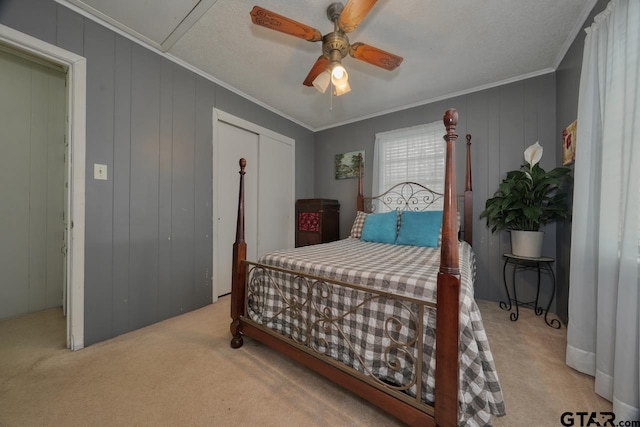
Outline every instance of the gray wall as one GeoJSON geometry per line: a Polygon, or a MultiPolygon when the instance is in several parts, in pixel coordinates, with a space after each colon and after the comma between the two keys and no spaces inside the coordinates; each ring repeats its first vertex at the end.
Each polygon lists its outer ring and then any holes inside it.
{"type": "MultiPolygon", "coordinates": [[[[567,52],[556,71],[557,89],[557,124],[556,135],[561,135],[563,130],[577,118],[578,96],[585,37],[586,33],[581,30],[567,52]]],[[[560,222],[557,227],[557,313],[566,325],[568,318],[568,301],[571,241],[571,222],[560,222]]],[[[592,25],[594,17],[605,9],[610,0],[599,0],[583,25],[583,29],[592,25]]],[[[557,165],[562,166],[562,145],[557,143],[557,165]]],[[[568,185],[567,190],[571,202],[573,197],[573,185],[568,185]]],[[[573,164],[568,167],[573,168],[573,164]]],[[[579,150],[579,141],[577,147],[579,150]]]]}
{"type": "MultiPolygon", "coordinates": [[[[518,168],[523,162],[523,149],[538,140],[546,149],[541,163],[544,168],[553,168],[557,163],[555,145],[558,140],[556,136],[556,88],[554,73],[421,106],[316,133],[315,156],[315,197],[338,199],[341,204],[340,233],[342,237],[348,236],[355,214],[356,180],[334,180],[333,163],[335,154],[365,149],[365,195],[371,192],[373,147],[376,133],[441,120],[446,109],[452,107],[458,109],[460,120],[457,129],[460,136],[457,147],[458,191],[464,188],[465,143],[464,134],[472,134],[472,171],[474,195],[474,247],[477,258],[477,270],[476,297],[496,301],[504,297],[504,286],[502,282],[502,254],[510,251],[509,234],[505,232],[492,235],[479,215],[487,198],[491,197],[508,171],[518,168]]],[[[555,224],[545,227],[544,255],[555,257],[556,247],[555,237],[556,229],[555,224]]],[[[535,284],[532,276],[525,271],[522,287],[523,300],[535,295],[535,284]]],[[[541,293],[545,305],[551,295],[551,286],[544,280],[541,293]]]]}
{"type": "MultiPolygon", "coordinates": [[[[1,0],[0,23],[88,58],[87,95],[87,168],[91,172],[93,163],[107,163],[111,175],[105,183],[87,177],[87,205],[85,345],[94,343],[209,303],[211,296],[211,212],[211,111],[214,107],[296,139],[296,198],[323,197],[341,200],[341,236],[346,236],[355,215],[355,180],[334,180],[333,159],[336,154],[359,149],[366,149],[365,192],[370,194],[374,133],[440,120],[445,109],[455,106],[460,112],[457,164],[460,171],[464,166],[464,134],[473,134],[474,239],[478,260],[477,297],[492,300],[504,298],[501,254],[509,250],[508,234],[492,235],[477,216],[507,171],[520,166],[524,148],[539,139],[546,149],[542,164],[546,169],[561,164],[560,135],[563,128],[575,118],[584,33],[580,33],[555,73],[327,130],[315,134],[179,66],[49,0],[1,0]]],[[[544,253],[557,258],[559,312],[566,312],[570,225],[558,224],[546,228],[544,253]]],[[[608,1],[599,0],[586,22],[587,26],[608,1]]],[[[543,302],[551,295],[543,288],[543,302]]],[[[458,186],[461,191],[464,179],[458,178],[458,186]]],[[[528,276],[527,292],[533,287],[528,276]]]]}
{"type": "Polygon", "coordinates": [[[0,4],[0,23],[87,58],[87,148],[85,288],[85,346],[208,304],[211,300],[212,252],[212,199],[212,111],[214,107],[278,132],[296,140],[296,198],[313,197],[313,133],[181,67],[50,0],[3,0],[0,4]],[[108,165],[109,181],[95,181],[91,175],[94,162],[108,165]]]}

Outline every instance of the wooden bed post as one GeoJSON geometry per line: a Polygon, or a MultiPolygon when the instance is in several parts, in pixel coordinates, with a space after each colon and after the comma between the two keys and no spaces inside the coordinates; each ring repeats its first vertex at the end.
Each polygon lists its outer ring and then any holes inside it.
{"type": "Polygon", "coordinates": [[[362,154],[358,154],[358,183],[357,206],[357,211],[364,211],[364,203],[363,188],[362,165],[362,154]]]}
{"type": "Polygon", "coordinates": [[[437,283],[436,343],[435,398],[435,418],[437,426],[449,427],[458,426],[459,350],[459,302],[460,284],[457,227],[457,208],[455,158],[455,143],[458,137],[455,131],[458,119],[458,115],[456,109],[448,109],[445,114],[443,119],[447,132],[444,138],[446,142],[446,162],[444,204],[441,255],[441,261],[437,283]]]}
{"type": "Polygon", "coordinates": [[[244,206],[244,179],[246,163],[246,159],[242,158],[239,160],[240,172],[239,197],[237,219],[236,240],[233,246],[233,261],[232,282],[231,305],[231,312],[232,322],[230,326],[230,330],[233,336],[231,343],[231,348],[238,348],[242,346],[243,340],[240,325],[240,319],[244,314],[245,287],[246,275],[246,254],[244,206]]]}
{"type": "Polygon", "coordinates": [[[473,198],[472,185],[471,162],[471,134],[466,134],[466,179],[464,197],[464,240],[472,247],[473,233],[473,198]]]}

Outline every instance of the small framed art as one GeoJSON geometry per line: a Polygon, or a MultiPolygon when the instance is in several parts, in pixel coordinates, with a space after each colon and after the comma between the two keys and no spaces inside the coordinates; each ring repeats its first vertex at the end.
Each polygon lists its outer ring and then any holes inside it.
{"type": "Polygon", "coordinates": [[[563,165],[569,165],[575,161],[576,137],[577,125],[577,121],[573,121],[567,128],[563,130],[562,135],[563,151],[562,149],[563,157],[563,165]]]}
{"type": "Polygon", "coordinates": [[[363,172],[365,163],[364,158],[365,153],[364,150],[359,150],[335,155],[335,179],[357,178],[358,174],[359,159],[358,155],[362,155],[362,164],[363,172]]]}

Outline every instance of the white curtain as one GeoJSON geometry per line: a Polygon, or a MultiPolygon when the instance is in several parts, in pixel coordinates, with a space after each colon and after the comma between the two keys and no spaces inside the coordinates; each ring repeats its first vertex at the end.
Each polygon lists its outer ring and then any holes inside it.
{"type": "Polygon", "coordinates": [[[640,252],[640,0],[612,0],[587,31],[579,92],[570,274],[568,341],[566,359],[568,365],[582,372],[595,376],[595,392],[612,402],[617,421],[640,420],[639,403],[640,369],[640,282],[639,278],[640,252]]]}

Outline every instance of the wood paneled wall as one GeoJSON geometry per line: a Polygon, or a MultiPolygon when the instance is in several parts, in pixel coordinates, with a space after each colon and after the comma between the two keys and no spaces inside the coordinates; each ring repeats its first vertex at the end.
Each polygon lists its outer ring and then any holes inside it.
{"type": "MultiPolygon", "coordinates": [[[[545,169],[557,166],[555,145],[561,143],[556,134],[555,73],[545,75],[441,101],[322,131],[316,134],[315,159],[315,197],[339,199],[341,206],[340,235],[347,236],[355,216],[356,183],[352,180],[335,180],[332,172],[335,154],[365,149],[365,194],[371,193],[373,150],[376,133],[441,120],[445,110],[452,107],[458,110],[460,119],[457,130],[460,135],[472,133],[472,169],[474,196],[474,245],[477,261],[476,297],[496,301],[504,297],[502,277],[502,254],[510,251],[509,235],[506,231],[493,235],[479,216],[487,198],[492,196],[507,171],[519,168],[524,163],[523,152],[526,147],[538,141],[545,147],[542,165],[545,169]]],[[[544,254],[555,257],[555,224],[545,228],[544,254]]],[[[535,284],[532,276],[527,274],[520,295],[525,300],[532,295],[535,299],[535,284]]],[[[465,158],[464,141],[461,137],[457,151],[457,170],[464,174],[465,158]]],[[[543,278],[541,293],[544,306],[551,295],[550,278],[543,278]]],[[[463,194],[464,179],[458,179],[458,193],[463,194]]]]}
{"type": "Polygon", "coordinates": [[[313,132],[263,108],[50,0],[4,0],[0,5],[0,23],[83,56],[87,58],[87,148],[85,288],[85,346],[211,303],[212,282],[212,120],[214,107],[273,130],[296,140],[296,198],[313,197],[313,132]],[[92,177],[94,163],[107,164],[108,180],[99,182],[92,177]]]}
{"type": "MultiPolygon", "coordinates": [[[[360,149],[366,149],[365,190],[370,192],[374,133],[439,120],[446,109],[453,106],[460,111],[459,134],[473,134],[474,240],[479,263],[476,297],[497,300],[503,297],[501,254],[509,250],[508,234],[492,235],[477,216],[507,171],[520,166],[524,148],[538,139],[545,149],[542,165],[548,169],[560,164],[558,131],[570,117],[555,110],[557,106],[573,105],[575,79],[580,79],[571,51],[561,67],[569,69],[568,77],[558,83],[563,100],[568,90],[568,102],[558,100],[554,73],[322,131],[315,134],[171,62],[49,0],[5,0],[0,3],[0,23],[88,58],[87,171],[93,171],[93,163],[106,163],[109,168],[109,181],[96,181],[87,176],[87,205],[85,345],[94,343],[205,304],[210,300],[211,254],[211,119],[213,106],[296,140],[296,198],[338,198],[341,204],[341,236],[347,236],[355,214],[355,184],[350,180],[335,181],[333,174],[334,154],[360,149]]],[[[546,227],[545,255],[556,256],[556,225],[546,227]]],[[[570,233],[565,227],[559,242],[563,264],[567,257],[570,233]]],[[[568,278],[568,265],[558,266],[560,287],[568,278]]],[[[464,149],[457,150],[457,167],[464,168],[464,149]]],[[[582,34],[574,44],[581,53],[582,34]]],[[[543,283],[543,302],[550,296],[543,283]]],[[[600,0],[594,11],[607,2],[600,0]]]]}

